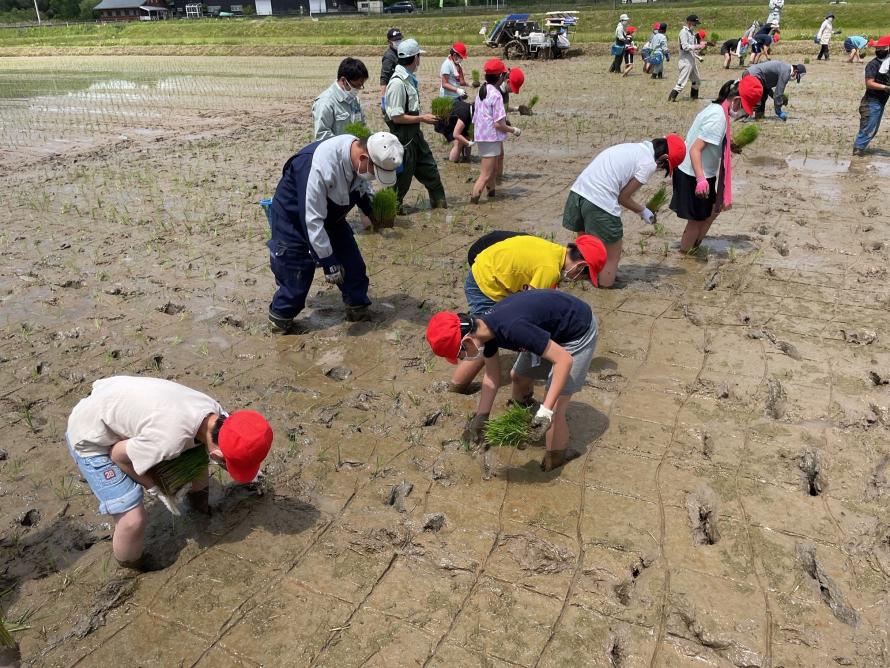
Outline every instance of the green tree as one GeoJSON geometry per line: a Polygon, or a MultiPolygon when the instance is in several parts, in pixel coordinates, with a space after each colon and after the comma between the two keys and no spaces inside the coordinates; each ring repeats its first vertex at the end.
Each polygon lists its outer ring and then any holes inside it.
{"type": "Polygon", "coordinates": [[[79,7],[80,12],[79,14],[79,18],[86,21],[93,20],[95,17],[94,7],[98,4],[98,0],[80,0],[79,7]]]}

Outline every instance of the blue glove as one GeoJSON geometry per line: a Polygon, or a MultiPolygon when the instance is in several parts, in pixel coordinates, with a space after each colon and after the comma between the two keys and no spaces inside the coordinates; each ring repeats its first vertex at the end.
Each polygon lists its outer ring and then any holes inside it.
{"type": "Polygon", "coordinates": [[[385,95],[381,97],[381,107],[384,112],[385,112],[386,107],[385,106],[385,95]]]}
{"type": "Polygon", "coordinates": [[[783,121],[787,121],[788,115],[785,111],[778,111],[776,114],[779,119],[783,121]]]}

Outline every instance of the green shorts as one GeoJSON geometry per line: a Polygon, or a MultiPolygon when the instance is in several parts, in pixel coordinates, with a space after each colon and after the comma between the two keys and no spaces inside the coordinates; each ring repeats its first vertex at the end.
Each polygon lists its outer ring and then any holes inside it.
{"type": "Polygon", "coordinates": [[[620,217],[610,214],[575,192],[571,190],[565,205],[563,217],[563,227],[574,232],[594,235],[607,244],[619,241],[623,238],[623,226],[620,217]]]}

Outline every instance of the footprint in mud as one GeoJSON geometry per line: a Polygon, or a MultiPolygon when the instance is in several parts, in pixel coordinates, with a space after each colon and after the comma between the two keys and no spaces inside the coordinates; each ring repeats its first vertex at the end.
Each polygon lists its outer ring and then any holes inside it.
{"type": "Polygon", "coordinates": [[[706,485],[701,485],[696,491],[688,494],[686,498],[686,508],[691,523],[694,540],[699,545],[714,545],[719,541],[720,535],[717,526],[717,521],[719,509],[719,500],[715,492],[706,485]]]}
{"type": "Polygon", "coordinates": [[[810,496],[820,496],[826,487],[826,480],[824,476],[822,462],[820,452],[811,448],[805,448],[797,457],[797,465],[803,475],[803,482],[804,488],[810,496]]]}
{"type": "Polygon", "coordinates": [[[644,570],[650,566],[652,562],[651,558],[645,557],[641,557],[631,564],[629,576],[618,584],[614,586],[614,591],[619,602],[624,606],[628,606],[632,600],[633,594],[637,580],[644,570]]]}
{"type": "Polygon", "coordinates": [[[857,330],[851,330],[841,329],[840,334],[845,342],[857,345],[868,345],[874,343],[877,338],[877,333],[872,330],[863,329],[857,330]]]}
{"type": "Polygon", "coordinates": [[[506,535],[499,541],[499,546],[504,546],[523,570],[540,574],[553,574],[568,570],[573,567],[574,556],[565,548],[556,545],[531,534],[520,534],[516,535],[506,535]]]}
{"type": "Polygon", "coordinates": [[[867,500],[873,501],[879,499],[886,494],[889,488],[887,476],[887,468],[890,463],[890,455],[883,455],[874,468],[866,483],[866,491],[865,496],[867,500]]]}
{"type": "Polygon", "coordinates": [[[815,545],[798,543],[795,549],[798,562],[813,590],[817,592],[837,619],[842,622],[854,627],[859,626],[859,616],[857,612],[846,600],[840,588],[824,570],[816,555],[815,545]]]}
{"type": "Polygon", "coordinates": [[[176,315],[181,313],[185,311],[185,306],[177,304],[171,302],[167,302],[156,309],[160,312],[169,315],[176,315]]]}
{"type": "Polygon", "coordinates": [[[631,656],[630,633],[626,625],[622,625],[610,630],[605,649],[605,653],[610,665],[614,668],[623,668],[627,663],[631,656]]]}
{"type": "Polygon", "coordinates": [[[413,490],[413,484],[408,481],[402,481],[400,484],[392,486],[386,501],[386,504],[394,507],[401,513],[407,512],[407,508],[405,506],[405,500],[413,490]]]}
{"type": "Polygon", "coordinates": [[[770,378],[767,386],[766,409],[767,415],[776,420],[781,419],[785,414],[787,407],[787,395],[781,382],[776,378],[770,378]]]}

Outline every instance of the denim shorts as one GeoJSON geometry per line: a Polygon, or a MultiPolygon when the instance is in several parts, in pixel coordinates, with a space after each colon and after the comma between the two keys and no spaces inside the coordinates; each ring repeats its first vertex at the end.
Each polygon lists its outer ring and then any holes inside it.
{"type": "Polygon", "coordinates": [[[471,269],[468,274],[465,284],[465,295],[469,309],[469,314],[477,317],[485,315],[492,309],[496,302],[486,295],[479,287],[474,277],[471,269]]]}
{"type": "Polygon", "coordinates": [[[143,502],[143,487],[124,473],[111,459],[108,455],[102,455],[83,457],[73,449],[66,435],[70,454],[77,464],[82,475],[99,501],[99,514],[117,515],[133,509],[143,502]]]}

